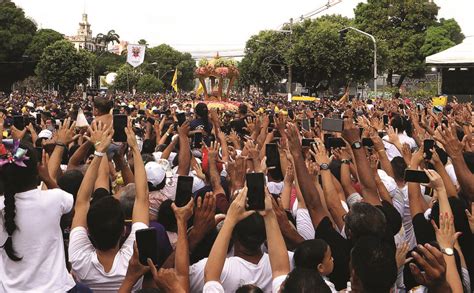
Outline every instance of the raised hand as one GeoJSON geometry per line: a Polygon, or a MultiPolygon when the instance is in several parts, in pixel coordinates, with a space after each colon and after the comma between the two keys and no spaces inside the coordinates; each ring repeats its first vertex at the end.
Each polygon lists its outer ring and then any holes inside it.
{"type": "Polygon", "coordinates": [[[100,121],[94,121],[89,128],[90,137],[86,136],[85,137],[95,148],[96,151],[101,152],[106,152],[108,148],[111,143],[113,134],[113,130],[112,125],[108,127],[100,121]]]}
{"type": "Polygon", "coordinates": [[[156,269],[155,265],[151,259],[148,259],[147,261],[155,283],[163,292],[186,292],[178,278],[177,274],[175,269],[164,269],[162,268],[158,270],[156,269]]]}
{"type": "Polygon", "coordinates": [[[451,157],[462,156],[463,145],[457,137],[455,128],[452,124],[449,128],[444,125],[442,125],[436,130],[434,138],[441,143],[442,143],[448,155],[451,157]]]}
{"type": "Polygon", "coordinates": [[[406,263],[407,259],[407,257],[406,256],[409,250],[409,246],[408,242],[403,242],[397,247],[396,252],[396,258],[397,268],[399,269],[406,263]]]}
{"type": "Polygon", "coordinates": [[[254,213],[256,211],[247,211],[246,209],[247,197],[248,187],[243,187],[237,196],[231,204],[228,210],[227,215],[225,221],[229,221],[234,225],[240,221],[244,219],[254,213]]]}
{"type": "Polygon", "coordinates": [[[185,121],[179,128],[178,126],[178,133],[180,136],[181,137],[188,137],[190,129],[190,125],[189,121],[185,121]]]}
{"type": "Polygon", "coordinates": [[[352,119],[348,118],[344,119],[344,129],[342,133],[342,136],[349,144],[350,145],[361,140],[360,135],[360,130],[356,127],[355,126],[352,120],[352,119]]]}
{"type": "Polygon", "coordinates": [[[288,141],[288,146],[290,151],[293,156],[294,157],[298,155],[301,155],[301,146],[300,139],[298,133],[298,129],[294,123],[287,123],[287,128],[285,131],[288,141]]]}
{"type": "Polygon", "coordinates": [[[176,218],[178,222],[185,223],[190,219],[193,214],[194,200],[192,197],[189,202],[184,206],[182,207],[177,207],[174,202],[173,204],[172,202],[172,208],[176,218]]]}
{"type": "Polygon", "coordinates": [[[196,207],[194,211],[194,221],[193,230],[197,233],[202,236],[206,235],[207,233],[215,227],[215,222],[214,217],[215,219],[216,202],[215,198],[211,192],[205,194],[204,198],[200,197],[197,198],[197,203],[196,207]]]}
{"type": "Polygon", "coordinates": [[[321,165],[324,164],[329,164],[330,162],[330,160],[328,154],[324,145],[325,144],[320,141],[319,140],[316,144],[312,144],[313,148],[313,150],[310,150],[310,154],[313,156],[317,163],[321,165]]]}
{"type": "MultiPolygon", "coordinates": [[[[469,224],[471,232],[472,233],[474,234],[474,215],[471,214],[467,208],[465,211],[465,212],[468,219],[469,224]]],[[[471,211],[474,211],[474,203],[471,203],[471,211]]]]}
{"type": "Polygon", "coordinates": [[[138,145],[135,133],[134,132],[131,124],[131,120],[129,120],[125,129],[125,131],[127,138],[127,143],[131,149],[138,149],[138,145]]]}
{"type": "Polygon", "coordinates": [[[67,118],[64,122],[59,128],[57,134],[57,138],[56,143],[61,143],[67,145],[73,141],[74,139],[74,131],[76,122],[71,123],[71,119],[67,118]]]}
{"type": "Polygon", "coordinates": [[[432,170],[424,169],[425,173],[426,173],[430,180],[429,186],[434,189],[436,190],[445,189],[443,180],[442,179],[440,175],[434,170],[432,170]]]}
{"type": "Polygon", "coordinates": [[[436,238],[441,248],[449,248],[453,249],[456,242],[458,238],[461,234],[460,232],[456,232],[454,225],[454,220],[453,215],[449,215],[448,213],[443,213],[445,214],[440,214],[439,221],[439,228],[436,224],[433,219],[431,222],[436,234],[436,238]]]}
{"type": "Polygon", "coordinates": [[[22,140],[25,134],[26,134],[27,128],[25,128],[22,130],[18,130],[15,126],[11,126],[11,134],[12,138],[18,140],[22,140]]]}
{"type": "MultiPolygon", "coordinates": [[[[412,251],[412,255],[416,264],[410,262],[410,269],[415,279],[419,284],[423,285],[431,290],[436,288],[440,289],[448,286],[446,278],[446,263],[441,252],[436,248],[428,244],[423,245],[425,246],[419,245],[417,251],[418,252],[412,251]]],[[[441,291],[433,291],[436,292],[443,292],[441,291]]]]}

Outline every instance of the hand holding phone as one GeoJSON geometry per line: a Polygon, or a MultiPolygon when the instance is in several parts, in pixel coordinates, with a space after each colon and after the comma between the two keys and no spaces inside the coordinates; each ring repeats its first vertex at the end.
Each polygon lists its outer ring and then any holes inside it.
{"type": "Polygon", "coordinates": [[[405,169],[404,179],[406,182],[425,183],[430,183],[430,180],[428,176],[425,172],[426,171],[418,170],[411,170],[407,169],[406,171],[405,169]]]}
{"type": "Polygon", "coordinates": [[[157,234],[155,228],[148,228],[146,229],[142,229],[135,232],[138,251],[139,253],[139,260],[142,265],[148,266],[147,261],[148,257],[152,260],[154,264],[158,264],[158,253],[157,238],[157,234]]]}
{"type": "Polygon", "coordinates": [[[113,125],[114,131],[113,140],[116,142],[125,142],[127,141],[127,137],[125,131],[125,127],[127,127],[127,116],[122,114],[118,114],[113,116],[113,125]]]}
{"type": "Polygon", "coordinates": [[[265,190],[264,192],[265,184],[265,179],[263,173],[246,173],[246,179],[248,191],[247,195],[248,201],[248,210],[265,210],[265,190]]]}
{"type": "Polygon", "coordinates": [[[435,141],[431,139],[425,139],[423,143],[423,151],[425,155],[425,159],[430,160],[431,160],[433,154],[432,151],[433,147],[434,149],[435,141]]]}
{"type": "Polygon", "coordinates": [[[191,176],[179,176],[178,178],[176,191],[175,202],[176,206],[178,207],[182,207],[186,205],[191,200],[192,196],[193,179],[195,179],[191,176]]]}

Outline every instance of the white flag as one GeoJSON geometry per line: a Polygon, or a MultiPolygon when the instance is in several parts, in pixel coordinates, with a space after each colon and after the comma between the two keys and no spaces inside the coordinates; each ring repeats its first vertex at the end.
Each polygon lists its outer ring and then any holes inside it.
{"type": "Polygon", "coordinates": [[[88,127],[89,125],[89,124],[84,114],[82,109],[79,109],[76,122],[76,127],[80,127],[78,128],[84,127],[88,127]]]}
{"type": "Polygon", "coordinates": [[[127,62],[134,67],[136,67],[142,64],[144,60],[146,45],[130,44],[127,47],[127,53],[128,51],[127,58],[127,62]]]}

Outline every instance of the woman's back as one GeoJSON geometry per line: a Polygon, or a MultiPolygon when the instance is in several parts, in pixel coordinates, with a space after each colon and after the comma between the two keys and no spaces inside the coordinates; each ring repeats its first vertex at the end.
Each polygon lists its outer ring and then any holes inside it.
{"type": "MultiPolygon", "coordinates": [[[[60,227],[60,219],[63,214],[68,213],[73,207],[73,196],[60,189],[55,189],[43,191],[35,189],[15,194],[15,208],[16,212],[15,221],[17,228],[12,237],[14,250],[21,259],[20,261],[12,261],[7,255],[4,249],[0,249],[0,292],[28,291],[43,292],[64,292],[75,286],[73,279],[68,273],[65,264],[65,257],[62,234],[60,227]]],[[[0,196],[0,244],[3,245],[9,236],[5,231],[4,214],[4,197],[0,196]]]]}

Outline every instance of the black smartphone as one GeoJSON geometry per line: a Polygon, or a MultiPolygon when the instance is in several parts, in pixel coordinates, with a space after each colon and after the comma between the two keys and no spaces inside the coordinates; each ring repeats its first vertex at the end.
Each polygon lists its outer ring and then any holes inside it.
{"type": "Polygon", "coordinates": [[[116,142],[125,142],[127,141],[127,137],[125,131],[126,126],[127,128],[127,115],[122,114],[118,114],[113,116],[113,125],[114,131],[113,140],[116,142]]]}
{"type": "Polygon", "coordinates": [[[247,194],[248,202],[248,210],[265,210],[265,191],[264,193],[265,182],[264,173],[246,173],[246,179],[248,190],[247,194]]]}
{"type": "Polygon", "coordinates": [[[388,134],[386,132],[380,131],[379,130],[378,135],[381,139],[382,138],[386,136],[388,134]]]}
{"type": "Polygon", "coordinates": [[[13,116],[13,126],[19,130],[23,130],[25,127],[25,120],[23,116],[17,115],[15,116],[13,116]]]}
{"type": "Polygon", "coordinates": [[[435,142],[434,140],[430,139],[425,139],[423,143],[423,151],[425,155],[425,159],[430,160],[431,160],[433,154],[431,150],[434,148],[435,142]]]}
{"type": "Polygon", "coordinates": [[[199,148],[197,149],[201,148],[202,144],[202,133],[198,132],[194,134],[193,141],[193,148],[199,148]]]}
{"type": "Polygon", "coordinates": [[[302,122],[302,129],[305,129],[303,130],[309,131],[310,129],[310,123],[309,119],[303,119],[302,122]]]}
{"type": "Polygon", "coordinates": [[[148,228],[146,229],[141,229],[136,231],[135,233],[138,251],[139,253],[139,260],[142,265],[148,266],[147,261],[148,257],[152,260],[154,264],[158,264],[158,255],[157,234],[155,228],[148,228]]]}
{"type": "Polygon", "coordinates": [[[362,133],[363,135],[364,128],[360,127],[359,128],[359,134],[362,138],[362,133]]]}
{"type": "Polygon", "coordinates": [[[141,115],[145,115],[145,110],[138,110],[138,114],[141,115]]]}
{"type": "Polygon", "coordinates": [[[176,206],[178,207],[182,207],[186,205],[190,200],[192,196],[193,177],[191,176],[179,176],[178,178],[176,191],[175,202],[176,206]]]}
{"type": "Polygon", "coordinates": [[[27,119],[27,123],[29,124],[36,125],[36,118],[34,117],[28,117],[27,119]]]}
{"type": "Polygon", "coordinates": [[[279,153],[277,144],[273,143],[269,143],[265,145],[265,151],[266,159],[267,157],[266,163],[268,167],[278,167],[280,166],[279,153]]]}
{"type": "Polygon", "coordinates": [[[389,123],[389,116],[387,115],[383,115],[383,123],[384,125],[388,125],[389,123]]]}
{"type": "Polygon", "coordinates": [[[288,116],[292,121],[295,117],[294,114],[293,109],[288,109],[288,116]]]}
{"type": "Polygon", "coordinates": [[[315,118],[313,117],[314,118],[309,118],[310,122],[310,125],[313,129],[315,126],[315,118]]]}
{"type": "Polygon", "coordinates": [[[367,147],[373,147],[374,145],[374,144],[371,138],[363,138],[362,141],[362,146],[367,147]]]}
{"type": "Polygon", "coordinates": [[[113,113],[113,115],[117,115],[121,112],[120,111],[119,109],[113,109],[112,115],[113,113]]]}
{"type": "Polygon", "coordinates": [[[176,115],[178,122],[178,126],[180,126],[186,121],[186,117],[184,112],[180,113],[177,113],[176,115]]]}
{"type": "Polygon", "coordinates": [[[151,117],[148,117],[146,121],[152,125],[154,125],[155,121],[156,120],[151,117]]]}
{"type": "Polygon", "coordinates": [[[409,169],[405,170],[404,179],[407,182],[424,183],[428,183],[430,182],[429,178],[425,172],[420,170],[407,170],[409,169]]]}
{"type": "Polygon", "coordinates": [[[314,139],[304,138],[303,138],[302,142],[302,146],[305,147],[310,147],[311,145],[311,143],[315,142],[314,139]]]}
{"type": "Polygon", "coordinates": [[[328,141],[329,138],[333,137],[333,135],[329,133],[325,133],[324,136],[324,142],[328,141]]]}
{"type": "Polygon", "coordinates": [[[37,113],[36,116],[36,125],[41,125],[42,123],[42,115],[41,113],[37,113]]]}
{"type": "Polygon", "coordinates": [[[322,130],[326,131],[335,132],[342,132],[344,127],[344,120],[340,119],[324,118],[323,117],[322,124],[322,130]]]}
{"type": "Polygon", "coordinates": [[[326,146],[328,148],[341,148],[346,146],[346,145],[345,141],[341,138],[335,137],[332,137],[328,138],[326,146]]]}
{"type": "Polygon", "coordinates": [[[417,111],[420,112],[421,110],[421,105],[419,104],[417,104],[417,111]]]}

